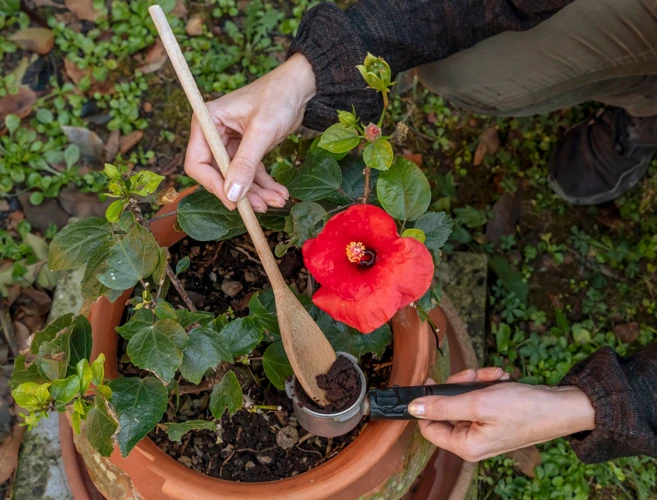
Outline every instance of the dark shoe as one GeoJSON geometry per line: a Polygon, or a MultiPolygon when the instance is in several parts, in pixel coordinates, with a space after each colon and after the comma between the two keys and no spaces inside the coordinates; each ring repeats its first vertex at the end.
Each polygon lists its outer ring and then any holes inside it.
{"type": "Polygon", "coordinates": [[[633,117],[621,108],[600,109],[595,117],[579,124],[568,130],[562,142],[558,145],[549,162],[549,182],[558,196],[573,204],[592,205],[610,201],[620,196],[636,185],[644,176],[653,156],[657,150],[657,116],[642,118],[633,117]]]}

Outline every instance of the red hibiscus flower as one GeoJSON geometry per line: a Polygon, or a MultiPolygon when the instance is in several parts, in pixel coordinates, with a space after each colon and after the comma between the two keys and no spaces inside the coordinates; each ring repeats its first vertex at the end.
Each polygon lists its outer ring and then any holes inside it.
{"type": "Polygon", "coordinates": [[[403,238],[398,235],[395,221],[382,209],[365,204],[353,206],[329,220],[320,234],[315,238],[306,241],[302,249],[306,267],[322,286],[312,297],[315,305],[336,319],[365,333],[369,333],[384,324],[401,308],[420,298],[430,286],[434,271],[432,257],[424,245],[413,238],[403,238]]]}

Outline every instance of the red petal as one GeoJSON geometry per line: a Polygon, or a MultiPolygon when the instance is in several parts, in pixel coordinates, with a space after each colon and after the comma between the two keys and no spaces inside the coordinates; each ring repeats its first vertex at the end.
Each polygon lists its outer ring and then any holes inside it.
{"type": "Polygon", "coordinates": [[[396,279],[396,288],[399,295],[399,309],[421,298],[430,287],[435,271],[432,257],[426,246],[413,238],[408,237],[398,239],[393,246],[376,264],[393,271],[396,279]]]}
{"type": "Polygon", "coordinates": [[[394,220],[382,209],[368,205],[356,205],[330,219],[320,234],[315,238],[308,240],[303,247],[304,264],[319,283],[334,288],[337,293],[346,298],[357,298],[369,293],[377,277],[371,273],[378,267],[378,263],[371,268],[361,268],[349,262],[346,253],[346,247],[352,241],[361,241],[367,248],[377,252],[377,257],[381,252],[386,253],[388,248],[399,238],[394,220]]]}

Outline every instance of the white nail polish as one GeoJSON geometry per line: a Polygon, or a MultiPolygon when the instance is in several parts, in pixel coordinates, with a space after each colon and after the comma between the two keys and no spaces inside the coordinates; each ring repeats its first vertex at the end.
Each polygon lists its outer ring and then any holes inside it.
{"type": "Polygon", "coordinates": [[[239,201],[241,199],[244,189],[241,185],[236,183],[232,183],[227,193],[227,197],[230,201],[235,202],[239,201]]]}
{"type": "Polygon", "coordinates": [[[420,403],[413,403],[415,402],[408,404],[408,412],[412,415],[416,417],[422,417],[426,415],[427,411],[426,412],[426,407],[424,404],[420,403]]]}

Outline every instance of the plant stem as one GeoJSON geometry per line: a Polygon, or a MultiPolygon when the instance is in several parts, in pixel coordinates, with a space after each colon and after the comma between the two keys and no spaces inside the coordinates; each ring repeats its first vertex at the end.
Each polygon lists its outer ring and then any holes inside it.
{"type": "Polygon", "coordinates": [[[371,189],[370,185],[371,171],[371,167],[367,166],[366,166],[363,172],[365,177],[364,187],[364,191],[362,203],[365,204],[367,203],[370,195],[371,189]]]}

